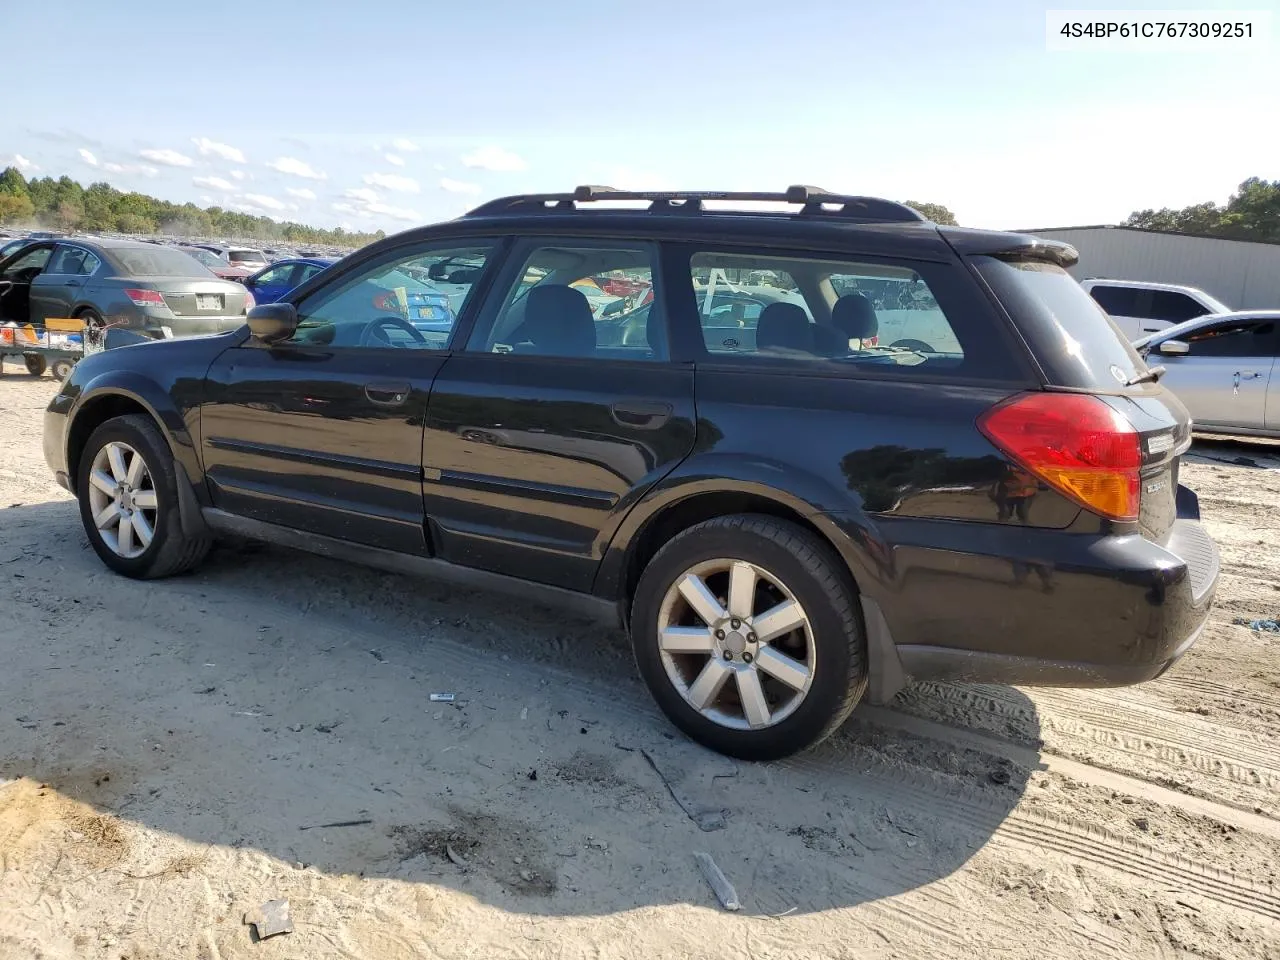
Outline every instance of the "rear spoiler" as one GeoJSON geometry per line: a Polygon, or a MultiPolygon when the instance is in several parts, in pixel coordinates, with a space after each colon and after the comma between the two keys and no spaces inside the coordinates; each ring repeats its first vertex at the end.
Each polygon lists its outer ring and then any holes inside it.
{"type": "Polygon", "coordinates": [[[1075,247],[1063,241],[1041,238],[1034,235],[948,227],[939,227],[939,233],[957,253],[963,256],[989,256],[1001,259],[1038,261],[1050,263],[1065,268],[1073,266],[1079,261],[1079,254],[1075,247]]]}

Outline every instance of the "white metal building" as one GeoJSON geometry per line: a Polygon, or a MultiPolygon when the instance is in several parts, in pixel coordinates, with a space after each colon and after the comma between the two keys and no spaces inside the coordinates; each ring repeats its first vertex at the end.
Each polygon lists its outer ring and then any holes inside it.
{"type": "Polygon", "coordinates": [[[1078,249],[1081,261],[1070,271],[1078,280],[1095,277],[1179,284],[1200,288],[1234,309],[1280,309],[1280,244],[1264,243],[1153,231],[1117,226],[1083,226],[1018,231],[1068,242],[1078,249]]]}

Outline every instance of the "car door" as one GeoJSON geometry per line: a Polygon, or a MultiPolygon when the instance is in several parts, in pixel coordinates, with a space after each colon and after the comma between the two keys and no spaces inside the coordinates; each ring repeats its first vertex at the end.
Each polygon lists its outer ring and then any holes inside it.
{"type": "Polygon", "coordinates": [[[280,301],[290,291],[299,284],[295,280],[298,264],[290,262],[276,265],[257,275],[250,287],[257,303],[271,303],[280,301]]]}
{"type": "Polygon", "coordinates": [[[603,553],[619,522],[650,486],[671,471],[693,448],[695,425],[692,366],[668,361],[663,293],[655,246],[647,243],[533,238],[518,242],[471,329],[465,348],[448,359],[433,388],[424,441],[425,507],[436,551],[450,561],[572,589],[589,590],[603,553]],[[586,297],[569,284],[615,270],[656,289],[641,335],[623,338],[600,336],[586,297]]]}
{"type": "Polygon", "coordinates": [[[42,322],[47,319],[70,317],[76,304],[83,299],[86,286],[101,265],[101,261],[93,252],[77,244],[58,243],[44,271],[32,280],[30,291],[30,315],[33,322],[42,322]]]}
{"type": "Polygon", "coordinates": [[[0,319],[25,324],[31,321],[31,286],[47,266],[54,249],[54,244],[45,242],[28,246],[9,260],[0,276],[0,281],[8,281],[8,285],[0,289],[0,319]]]}
{"type": "Polygon", "coordinates": [[[1187,407],[1197,426],[1230,429],[1261,430],[1265,428],[1268,390],[1273,374],[1278,324],[1273,318],[1234,318],[1204,325],[1182,335],[1180,339],[1188,345],[1189,353],[1180,356],[1161,353],[1148,359],[1167,368],[1163,382],[1187,407]]]}
{"type": "Polygon", "coordinates": [[[431,263],[466,252],[483,267],[494,245],[488,241],[445,244],[419,241],[370,258],[359,259],[295,301],[300,323],[290,339],[268,346],[250,339],[222,353],[210,368],[200,415],[201,446],[210,496],[216,507],[241,516],[404,553],[421,554],[426,551],[422,495],[422,431],[432,384],[448,355],[448,335],[431,338],[417,331],[387,298],[383,278],[405,263],[431,263]]]}

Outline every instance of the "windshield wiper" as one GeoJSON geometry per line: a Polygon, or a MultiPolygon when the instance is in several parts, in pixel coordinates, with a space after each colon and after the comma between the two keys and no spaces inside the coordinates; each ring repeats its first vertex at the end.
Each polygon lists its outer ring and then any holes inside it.
{"type": "Polygon", "coordinates": [[[1132,386],[1150,382],[1151,383],[1157,382],[1166,372],[1166,368],[1162,364],[1148,368],[1147,372],[1135,376],[1126,381],[1124,387],[1132,386]]]}

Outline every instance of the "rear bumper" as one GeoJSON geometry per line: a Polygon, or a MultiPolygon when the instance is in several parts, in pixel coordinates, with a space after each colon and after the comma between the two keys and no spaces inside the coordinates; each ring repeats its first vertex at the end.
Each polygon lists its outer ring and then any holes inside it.
{"type": "Polygon", "coordinates": [[[245,325],[247,321],[244,315],[226,317],[181,317],[157,318],[148,315],[143,332],[156,339],[168,339],[167,329],[175,337],[223,333],[235,330],[245,325]]]}
{"type": "Polygon", "coordinates": [[[878,599],[902,671],[910,678],[1054,686],[1097,687],[1137,684],[1159,676],[1189,650],[1203,631],[1216,588],[1220,554],[1196,515],[1177,520],[1162,545],[1136,535],[1103,537],[1013,528],[969,532],[964,550],[899,543],[892,550],[898,589],[878,599]]]}

